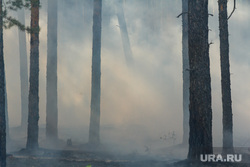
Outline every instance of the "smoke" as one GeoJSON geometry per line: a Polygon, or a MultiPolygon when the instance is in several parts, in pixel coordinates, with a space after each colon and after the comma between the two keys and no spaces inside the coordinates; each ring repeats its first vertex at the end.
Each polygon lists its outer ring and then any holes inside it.
{"type": "MultiPolygon", "coordinates": [[[[109,24],[103,24],[102,41],[101,117],[101,141],[112,148],[126,152],[137,152],[146,154],[145,146],[150,147],[150,151],[173,145],[173,140],[162,140],[163,136],[175,131],[176,137],[175,145],[182,141],[182,73],[181,18],[176,18],[181,12],[181,1],[167,1],[161,0],[161,5],[155,7],[154,12],[145,1],[126,0],[124,8],[131,48],[134,56],[134,66],[130,67],[126,65],[117,17],[114,10],[110,10],[110,20],[109,24]],[[153,17],[159,10],[163,17],[153,17]]],[[[83,14],[83,5],[80,0],[63,0],[59,2],[58,39],[58,91],[59,125],[59,137],[64,140],[71,138],[74,143],[86,143],[88,138],[88,131],[90,112],[91,68],[92,44],[92,25],[84,25],[83,14]]],[[[245,127],[248,123],[249,93],[249,82],[248,75],[250,71],[248,45],[249,47],[248,32],[250,15],[248,9],[250,3],[239,1],[237,5],[237,9],[229,21],[230,45],[231,83],[234,120],[234,143],[239,146],[250,138],[249,133],[245,127]]],[[[210,56],[212,87],[213,133],[214,146],[221,146],[222,136],[222,113],[220,77],[219,40],[217,1],[209,5],[209,11],[215,15],[209,18],[209,38],[214,44],[210,46],[210,56]]],[[[19,60],[17,28],[4,31],[4,52],[5,56],[10,127],[19,126],[21,118],[19,60]]],[[[43,0],[41,4],[40,23],[41,28],[40,37],[40,81],[39,85],[40,101],[40,117],[39,124],[44,127],[46,116],[46,93],[47,17],[47,1],[43,0]]],[[[106,9],[115,9],[114,1],[105,0],[106,9]]],[[[26,24],[29,24],[30,12],[26,10],[26,24]]],[[[228,10],[232,9],[233,3],[229,1],[228,10]]],[[[29,54],[29,42],[26,47],[29,54]]],[[[30,37],[27,33],[28,43],[30,37]]],[[[105,15],[102,19],[107,19],[105,15]]]]}

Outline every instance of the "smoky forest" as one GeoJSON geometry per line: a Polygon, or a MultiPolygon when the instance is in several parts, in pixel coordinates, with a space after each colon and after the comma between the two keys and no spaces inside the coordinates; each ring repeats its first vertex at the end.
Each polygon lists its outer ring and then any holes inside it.
{"type": "Polygon", "coordinates": [[[246,0],[0,0],[0,167],[204,167],[250,167],[250,132],[249,128],[250,88],[250,34],[250,1],[246,0]]]}

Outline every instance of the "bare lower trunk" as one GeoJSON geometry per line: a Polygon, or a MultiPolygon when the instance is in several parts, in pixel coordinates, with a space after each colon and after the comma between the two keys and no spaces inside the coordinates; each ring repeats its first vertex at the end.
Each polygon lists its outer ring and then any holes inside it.
{"type": "MultiPolygon", "coordinates": [[[[0,16],[0,163],[1,167],[6,167],[6,127],[5,108],[5,89],[5,69],[4,64],[3,45],[3,19],[1,14],[0,16]]],[[[2,0],[0,0],[0,13],[2,13],[2,0]]]]}
{"type": "MultiPolygon", "coordinates": [[[[26,43],[26,39],[25,32],[20,30],[18,30],[19,40],[19,44],[20,62],[20,74],[21,92],[21,126],[23,129],[27,129],[28,115],[28,71],[27,56],[26,43]]],[[[19,20],[21,24],[25,25],[25,16],[24,9],[20,9],[18,12],[18,20],[19,20]]]]}
{"type": "Polygon", "coordinates": [[[233,153],[233,128],[232,107],[231,97],[230,78],[230,74],[229,53],[229,44],[228,35],[227,4],[227,0],[220,0],[218,1],[219,9],[219,20],[220,40],[220,49],[221,69],[221,86],[222,94],[223,114],[223,152],[226,153],[233,153]]]}
{"type": "Polygon", "coordinates": [[[49,0],[48,3],[48,36],[47,65],[47,85],[46,94],[47,92],[46,99],[47,97],[46,104],[46,137],[49,139],[57,139],[58,137],[58,121],[57,92],[57,0],[49,0]]]}
{"type": "Polygon", "coordinates": [[[89,143],[95,144],[99,144],[100,142],[100,106],[101,86],[101,36],[102,8],[102,0],[94,0],[94,4],[93,23],[93,37],[92,58],[92,77],[91,98],[91,113],[90,118],[89,137],[89,143]]]}
{"type": "Polygon", "coordinates": [[[31,32],[30,49],[30,77],[29,82],[30,80],[29,95],[29,103],[28,124],[28,132],[26,148],[31,150],[38,149],[38,134],[39,128],[38,130],[39,110],[39,0],[31,0],[31,32]]]}
{"type": "Polygon", "coordinates": [[[123,1],[124,0],[119,0],[117,3],[117,15],[120,29],[122,41],[124,53],[126,59],[127,65],[129,65],[133,64],[133,56],[130,44],[130,42],[128,34],[126,22],[124,14],[123,1]]]}
{"type": "Polygon", "coordinates": [[[208,32],[208,0],[189,0],[188,6],[189,10],[188,15],[188,31],[189,55],[190,77],[190,103],[189,107],[190,113],[190,118],[189,123],[190,127],[189,146],[188,159],[193,160],[200,160],[200,154],[210,154],[213,152],[212,143],[212,120],[211,97],[211,85],[210,70],[209,55],[208,32]]]}
{"type": "MultiPolygon", "coordinates": [[[[189,67],[188,48],[188,14],[183,14],[182,17],[182,52],[183,70],[183,141],[182,141],[184,145],[188,145],[189,131],[189,67]]],[[[188,12],[188,0],[182,0],[182,12],[188,12]]]]}
{"type": "Polygon", "coordinates": [[[10,140],[9,127],[9,123],[8,108],[8,99],[7,96],[8,98],[7,94],[7,90],[6,86],[7,88],[6,81],[6,74],[5,76],[5,111],[6,125],[6,137],[7,141],[10,140]]]}

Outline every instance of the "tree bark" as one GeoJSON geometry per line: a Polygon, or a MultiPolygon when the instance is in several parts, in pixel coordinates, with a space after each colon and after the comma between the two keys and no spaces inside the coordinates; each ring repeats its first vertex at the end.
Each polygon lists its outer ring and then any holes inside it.
{"type": "Polygon", "coordinates": [[[90,117],[89,138],[89,143],[94,144],[99,144],[100,142],[100,106],[101,86],[101,32],[102,12],[102,0],[94,0],[93,24],[93,33],[92,62],[92,77],[91,98],[91,113],[90,117]]]}
{"type": "Polygon", "coordinates": [[[9,127],[9,123],[8,108],[8,100],[7,96],[8,98],[7,94],[7,90],[6,79],[6,74],[5,77],[5,84],[4,82],[5,86],[5,112],[6,126],[6,138],[8,142],[10,139],[9,127]]]}
{"type": "Polygon", "coordinates": [[[48,38],[47,49],[48,47],[47,54],[47,87],[46,92],[47,90],[46,99],[46,135],[47,139],[57,139],[58,137],[58,109],[57,102],[58,104],[57,89],[57,15],[57,5],[58,1],[56,0],[49,0],[48,3],[48,38]]]}
{"type": "Polygon", "coordinates": [[[188,159],[193,160],[200,160],[200,154],[210,154],[213,152],[212,143],[212,119],[211,96],[211,85],[210,70],[209,55],[208,32],[208,0],[189,0],[188,7],[189,8],[188,15],[188,25],[189,29],[188,31],[189,55],[190,77],[190,103],[189,107],[190,113],[190,118],[189,123],[190,127],[189,146],[188,159]]]}
{"type": "Polygon", "coordinates": [[[132,52],[129,38],[127,28],[125,17],[124,15],[123,0],[118,0],[117,5],[117,14],[120,30],[122,41],[124,53],[127,65],[129,65],[133,64],[133,56],[132,52]]]}
{"type": "Polygon", "coordinates": [[[230,79],[230,73],[229,52],[229,46],[228,31],[227,0],[218,0],[219,10],[219,20],[220,40],[220,50],[221,70],[221,86],[222,94],[223,114],[223,152],[226,153],[233,153],[233,127],[232,106],[231,96],[230,79]]]}
{"type": "MultiPolygon", "coordinates": [[[[188,14],[182,14],[182,52],[183,70],[183,141],[182,141],[184,145],[188,145],[189,131],[189,85],[189,67],[188,48],[188,14]]],[[[183,13],[188,12],[188,0],[182,0],[182,11],[183,13]]]]}
{"type": "MultiPolygon", "coordinates": [[[[28,71],[27,56],[26,43],[26,39],[25,32],[20,30],[18,30],[19,40],[19,45],[20,63],[20,73],[21,91],[21,126],[23,129],[27,129],[28,115],[28,71]]],[[[18,9],[18,20],[19,20],[21,24],[25,25],[25,16],[24,9],[20,9],[19,11],[18,9]]]]}
{"type": "MultiPolygon", "coordinates": [[[[0,163],[1,167],[6,167],[6,128],[5,107],[6,103],[5,102],[6,98],[5,97],[5,90],[6,92],[5,85],[5,69],[4,64],[3,45],[3,18],[1,14],[0,16],[0,163]]],[[[3,6],[2,5],[2,0],[0,0],[0,13],[2,13],[3,6]]]]}
{"type": "Polygon", "coordinates": [[[31,30],[30,51],[30,77],[29,82],[30,80],[29,95],[29,103],[28,124],[28,134],[26,148],[31,150],[38,149],[38,134],[39,128],[38,130],[39,110],[39,0],[31,0],[31,30]]]}

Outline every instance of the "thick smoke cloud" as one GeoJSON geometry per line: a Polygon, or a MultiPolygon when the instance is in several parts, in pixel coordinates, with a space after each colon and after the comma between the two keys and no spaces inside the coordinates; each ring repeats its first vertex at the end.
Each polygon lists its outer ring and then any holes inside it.
{"type": "MultiPolygon", "coordinates": [[[[182,75],[181,18],[176,18],[181,12],[181,1],[160,0],[162,5],[157,7],[162,11],[163,18],[154,18],[150,12],[150,7],[145,1],[126,0],[124,8],[130,42],[134,57],[134,66],[130,68],[126,65],[118,22],[115,12],[115,0],[105,0],[106,8],[110,9],[110,22],[103,25],[102,44],[102,66],[101,119],[101,139],[103,143],[112,144],[121,150],[130,151],[145,151],[145,145],[155,148],[172,145],[172,142],[164,141],[159,138],[175,131],[177,139],[176,143],[181,142],[182,136],[182,75]]],[[[83,14],[83,3],[79,0],[61,0],[59,4],[58,45],[58,71],[59,137],[63,139],[72,138],[72,140],[81,143],[86,143],[88,138],[88,131],[90,112],[90,97],[91,83],[92,25],[84,25],[83,14]]],[[[248,123],[249,94],[249,80],[248,76],[250,69],[249,65],[250,59],[248,48],[249,44],[248,32],[250,15],[248,9],[250,3],[240,0],[237,4],[237,9],[229,21],[230,43],[230,55],[232,87],[232,94],[234,121],[234,142],[238,146],[250,139],[249,133],[245,127],[248,123]]],[[[212,84],[213,136],[214,146],[220,146],[222,138],[222,113],[220,79],[219,39],[217,1],[213,0],[209,2],[209,11],[215,15],[209,18],[209,38],[214,44],[210,46],[210,59],[212,84]]],[[[10,127],[20,125],[20,87],[18,41],[17,29],[4,30],[4,50],[5,54],[10,127]]],[[[39,124],[44,127],[46,115],[46,63],[47,45],[47,0],[42,0],[41,4],[40,27],[41,25],[40,41],[40,117],[39,124]]],[[[29,25],[30,13],[26,10],[26,23],[29,25]]],[[[229,11],[234,5],[229,1],[229,11]]],[[[27,33],[28,43],[30,37],[27,33]]],[[[29,49],[29,43],[26,48],[29,49]]]]}

